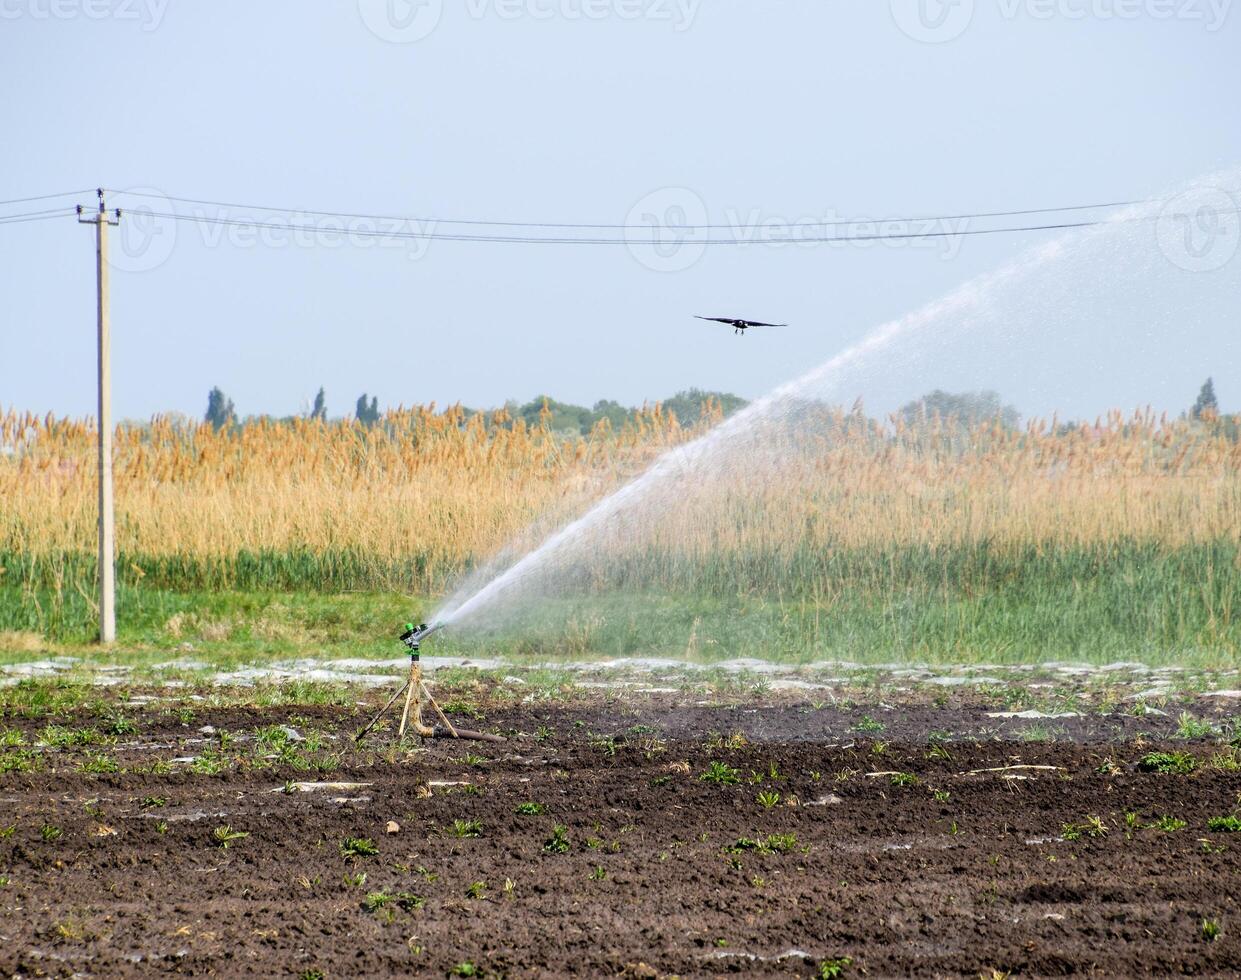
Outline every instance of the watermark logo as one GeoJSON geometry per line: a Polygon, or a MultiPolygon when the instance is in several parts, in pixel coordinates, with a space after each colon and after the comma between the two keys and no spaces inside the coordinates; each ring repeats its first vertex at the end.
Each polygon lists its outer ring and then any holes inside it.
{"type": "Polygon", "coordinates": [[[1156,219],[1155,230],[1159,247],[1167,259],[1181,269],[1192,272],[1212,272],[1220,269],[1233,259],[1241,243],[1241,202],[1220,188],[1203,187],[1189,190],[1177,195],[1165,203],[1156,219]]]}
{"type": "Polygon", "coordinates": [[[0,21],[26,19],[37,21],[64,21],[80,19],[99,21],[109,20],[134,22],[140,24],[143,31],[148,32],[156,30],[161,24],[170,0],[0,0],[0,21]]]}
{"type": "MultiPolygon", "coordinates": [[[[637,21],[670,25],[675,32],[687,31],[694,23],[702,0],[462,0],[461,8],[468,20],[531,21],[599,22],[608,20],[637,21]]],[[[376,36],[391,43],[413,43],[429,37],[440,24],[443,14],[443,0],[358,0],[358,8],[364,24],[376,36]]]]}
{"type": "Polygon", "coordinates": [[[643,197],[630,209],[625,221],[625,238],[630,254],[642,265],[654,271],[665,272],[679,272],[690,268],[701,259],[707,248],[706,239],[711,229],[703,228],[708,222],[707,206],[700,195],[688,188],[670,187],[657,190],[643,197]]]}
{"type": "Polygon", "coordinates": [[[443,0],[358,0],[358,9],[363,23],[377,38],[390,43],[413,43],[424,39],[431,35],[439,25],[443,14],[443,0]]]}
{"type": "Polygon", "coordinates": [[[890,0],[890,8],[893,19],[899,29],[907,36],[922,43],[935,44],[949,42],[961,36],[971,25],[974,14],[974,0],[890,0]]]}
{"type": "Polygon", "coordinates": [[[624,240],[631,255],[644,267],[661,272],[678,272],[693,267],[710,247],[823,248],[864,248],[880,246],[891,248],[919,248],[938,251],[945,260],[955,259],[970,228],[969,216],[951,216],[912,218],[882,218],[843,216],[830,208],[820,214],[788,217],[753,208],[746,210],[727,208],[719,212],[723,220],[710,224],[709,210],[702,196],[687,188],[670,186],[645,195],[629,210],[624,227],[624,240]]]}
{"type": "MultiPolygon", "coordinates": [[[[147,272],[162,266],[172,254],[176,244],[177,231],[173,204],[159,189],[148,187],[134,187],[123,191],[112,192],[122,201],[120,222],[110,233],[108,245],[108,263],[114,269],[125,272],[147,272]]],[[[107,206],[112,207],[114,202],[110,198],[107,206]]]]}
{"type": "MultiPolygon", "coordinates": [[[[1233,0],[995,0],[992,10],[1004,21],[1048,22],[1057,20],[1073,22],[1136,21],[1146,19],[1163,22],[1172,21],[1199,25],[1209,33],[1220,31],[1227,20],[1233,0]]],[[[975,0],[889,0],[892,17],[897,26],[906,36],[923,43],[936,44],[954,40],[966,32],[972,24],[975,12],[975,0]]]]}

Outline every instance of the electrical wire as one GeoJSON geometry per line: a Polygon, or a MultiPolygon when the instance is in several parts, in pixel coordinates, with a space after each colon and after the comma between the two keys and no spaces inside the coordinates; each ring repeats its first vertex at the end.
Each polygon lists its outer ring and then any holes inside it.
{"type": "MultiPolygon", "coordinates": [[[[507,244],[594,245],[613,245],[630,247],[649,245],[686,245],[723,246],[783,244],[824,244],[877,241],[945,238],[1007,233],[1025,233],[1077,229],[1105,224],[1104,220],[1095,220],[950,231],[931,231],[789,238],[777,241],[759,241],[736,238],[720,239],[681,239],[659,238],[634,240],[623,238],[544,237],[505,235],[474,235],[470,234],[368,229],[319,228],[311,225],[192,215],[152,211],[150,215],[177,221],[272,230],[301,232],[317,235],[327,234],[369,238],[427,241],[446,241],[507,244]]],[[[1154,221],[1157,215],[1133,218],[1110,219],[1117,222],[1154,221]]]]}
{"type": "Polygon", "coordinates": [[[5,206],[16,204],[73,196],[95,192],[95,188],[71,191],[4,201],[0,201],[0,206],[5,206]]]}
{"type": "MultiPolygon", "coordinates": [[[[354,213],[233,203],[144,192],[111,190],[107,193],[221,208],[361,220],[371,220],[443,225],[459,225],[543,229],[598,230],[631,230],[638,226],[622,224],[570,223],[469,219],[449,219],[354,213]]],[[[875,219],[895,222],[946,221],[1025,216],[1121,207],[1149,203],[1146,199],[1066,206],[959,214],[875,219]]],[[[731,230],[735,224],[678,225],[685,231],[731,230]]],[[[808,227],[834,227],[857,223],[857,219],[842,219],[837,221],[807,222],[808,227]]]]}
{"type": "Polygon", "coordinates": [[[32,221],[47,220],[76,214],[76,208],[59,208],[40,211],[4,215],[0,215],[0,224],[12,224],[32,221]]]}

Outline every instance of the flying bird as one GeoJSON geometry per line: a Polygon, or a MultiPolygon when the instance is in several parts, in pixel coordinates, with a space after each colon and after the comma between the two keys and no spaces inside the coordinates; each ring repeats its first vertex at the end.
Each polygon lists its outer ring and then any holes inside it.
{"type": "Polygon", "coordinates": [[[696,315],[696,318],[703,320],[722,323],[733,326],[736,334],[744,335],[744,331],[753,327],[780,327],[787,326],[787,324],[777,324],[741,319],[717,317],[705,317],[696,315]]]}

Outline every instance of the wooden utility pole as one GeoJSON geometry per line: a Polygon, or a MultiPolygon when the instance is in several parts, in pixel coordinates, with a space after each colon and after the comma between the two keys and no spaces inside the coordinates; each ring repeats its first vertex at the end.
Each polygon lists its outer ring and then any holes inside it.
{"type": "Polygon", "coordinates": [[[98,212],[87,218],[81,206],[77,209],[79,223],[95,224],[97,253],[98,419],[98,575],[99,597],[99,641],[108,645],[115,641],[115,591],[112,421],[111,408],[109,285],[108,250],[108,227],[118,225],[121,213],[118,208],[111,217],[106,209],[103,190],[98,193],[98,212]]]}

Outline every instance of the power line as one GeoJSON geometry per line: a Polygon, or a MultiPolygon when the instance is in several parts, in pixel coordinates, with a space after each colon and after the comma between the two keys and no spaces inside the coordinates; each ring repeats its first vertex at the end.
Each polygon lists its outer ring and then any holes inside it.
{"type": "MultiPolygon", "coordinates": [[[[732,238],[719,239],[673,238],[632,239],[621,238],[547,237],[507,235],[482,235],[394,230],[326,228],[311,225],[204,216],[152,211],[151,216],[192,223],[308,233],[314,235],[347,235],[362,238],[509,244],[590,245],[640,246],[645,245],[696,245],[713,246],[766,245],[778,243],[803,244],[825,244],[893,240],[931,239],[1007,233],[1022,233],[1078,229],[1108,223],[1102,219],[993,228],[845,235],[821,237],[791,237],[779,240],[732,238]]],[[[1116,222],[1154,221],[1157,215],[1123,219],[1111,219],[1116,222]]]]}
{"type": "MultiPolygon", "coordinates": [[[[360,220],[371,220],[404,223],[548,229],[603,230],[638,230],[640,226],[625,224],[536,222],[472,219],[452,219],[355,213],[234,203],[143,192],[114,190],[109,193],[213,207],[360,220]]],[[[1023,216],[1115,208],[1150,203],[1150,200],[1127,200],[1067,206],[943,215],[870,219],[875,221],[910,222],[947,221],[1023,216]]],[[[693,231],[733,230],[736,224],[677,225],[680,230],[693,231]]],[[[835,221],[805,222],[808,227],[834,227],[857,223],[858,219],[843,219],[835,221]]]]}
{"type": "Polygon", "coordinates": [[[0,224],[12,224],[51,219],[72,215],[76,213],[76,208],[58,208],[48,210],[6,215],[0,215],[0,224]]]}
{"type": "Polygon", "coordinates": [[[0,206],[4,206],[65,197],[76,196],[93,192],[94,188],[71,191],[4,201],[0,201],[0,206]]]}

